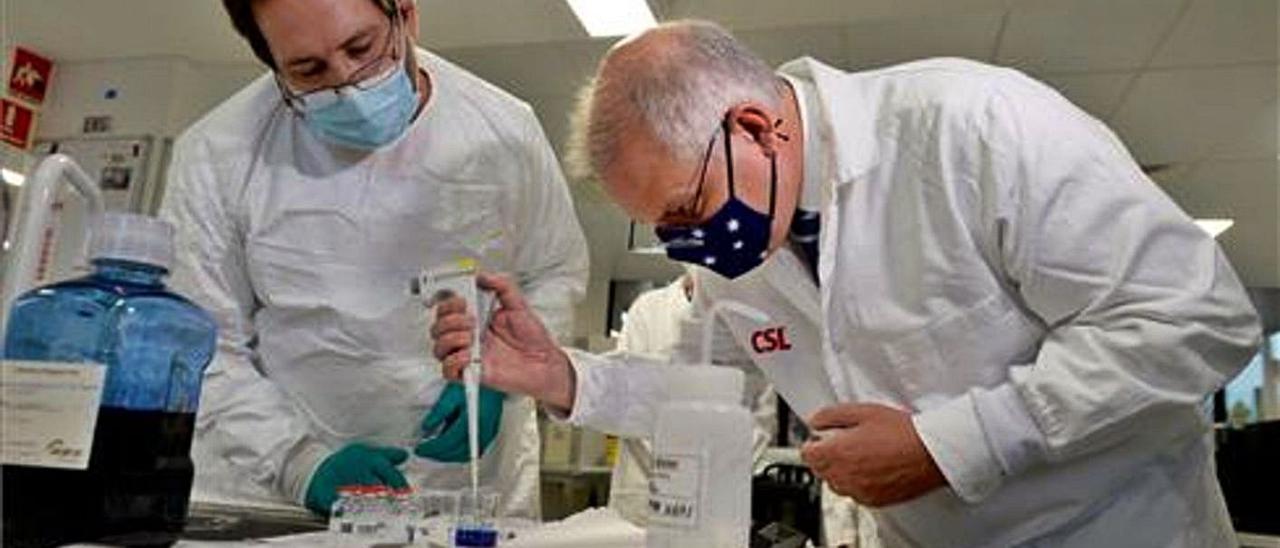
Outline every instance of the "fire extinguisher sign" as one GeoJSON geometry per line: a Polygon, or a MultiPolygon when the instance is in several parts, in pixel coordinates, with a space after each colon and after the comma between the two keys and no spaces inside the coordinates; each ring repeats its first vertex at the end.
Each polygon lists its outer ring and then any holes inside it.
{"type": "Polygon", "coordinates": [[[33,110],[15,101],[5,98],[0,98],[0,141],[23,150],[29,149],[33,140],[35,121],[35,114],[33,110]]]}

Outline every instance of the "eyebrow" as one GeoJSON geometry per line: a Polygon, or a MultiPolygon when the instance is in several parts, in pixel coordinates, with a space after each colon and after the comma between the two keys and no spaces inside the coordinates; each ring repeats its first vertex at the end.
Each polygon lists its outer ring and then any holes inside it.
{"type": "MultiPolygon", "coordinates": [[[[356,42],[366,39],[372,39],[377,29],[377,25],[369,25],[360,30],[344,41],[339,47],[339,49],[347,49],[353,47],[356,42]]],[[[308,55],[287,60],[285,65],[290,68],[300,68],[304,65],[311,63],[324,63],[325,59],[315,56],[308,55]]]]}

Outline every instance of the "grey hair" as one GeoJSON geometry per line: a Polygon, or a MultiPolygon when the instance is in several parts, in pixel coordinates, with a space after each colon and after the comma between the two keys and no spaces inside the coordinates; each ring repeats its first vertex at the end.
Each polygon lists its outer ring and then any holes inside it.
{"type": "Polygon", "coordinates": [[[596,76],[580,93],[573,117],[568,163],[572,177],[583,179],[602,173],[613,162],[625,132],[646,127],[677,161],[692,161],[699,158],[727,110],[743,102],[754,101],[776,110],[782,101],[781,82],[769,65],[719,25],[707,21],[685,20],[666,23],[647,32],[660,32],[669,40],[662,47],[648,48],[637,47],[639,52],[625,54],[627,43],[610,51],[596,76]],[[627,58],[617,60],[622,66],[604,70],[615,56],[627,58]]]}

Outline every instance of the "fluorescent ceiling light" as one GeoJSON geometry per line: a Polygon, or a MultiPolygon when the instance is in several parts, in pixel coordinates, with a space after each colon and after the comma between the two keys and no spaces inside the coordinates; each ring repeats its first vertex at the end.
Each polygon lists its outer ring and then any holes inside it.
{"type": "Polygon", "coordinates": [[[0,168],[0,175],[6,183],[15,186],[20,186],[24,184],[26,176],[21,173],[7,169],[0,168]]]}
{"type": "Polygon", "coordinates": [[[645,0],[566,0],[572,10],[590,36],[597,37],[627,35],[657,26],[656,19],[645,0]]]}
{"type": "Polygon", "coordinates": [[[1195,219],[1195,223],[1212,236],[1215,238],[1235,224],[1233,219],[1195,219]]]}

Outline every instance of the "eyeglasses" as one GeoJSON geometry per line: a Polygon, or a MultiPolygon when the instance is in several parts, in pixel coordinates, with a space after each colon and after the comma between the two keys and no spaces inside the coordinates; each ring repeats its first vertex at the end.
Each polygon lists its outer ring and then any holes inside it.
{"type": "MultiPolygon", "coordinates": [[[[718,136],[725,130],[727,140],[727,125],[723,120],[709,139],[698,169],[698,182],[691,200],[668,213],[664,213],[660,221],[660,225],[673,226],[695,224],[701,220],[700,206],[707,172],[711,155],[718,136]]],[[[731,162],[731,157],[726,159],[731,162]]]]}
{"type": "Polygon", "coordinates": [[[401,27],[398,17],[391,17],[383,45],[374,57],[359,67],[343,82],[335,85],[319,87],[298,92],[291,90],[280,75],[276,74],[276,82],[287,104],[296,110],[305,110],[309,103],[323,103],[354,92],[368,90],[394,76],[404,55],[397,56],[396,47],[401,27]]]}

